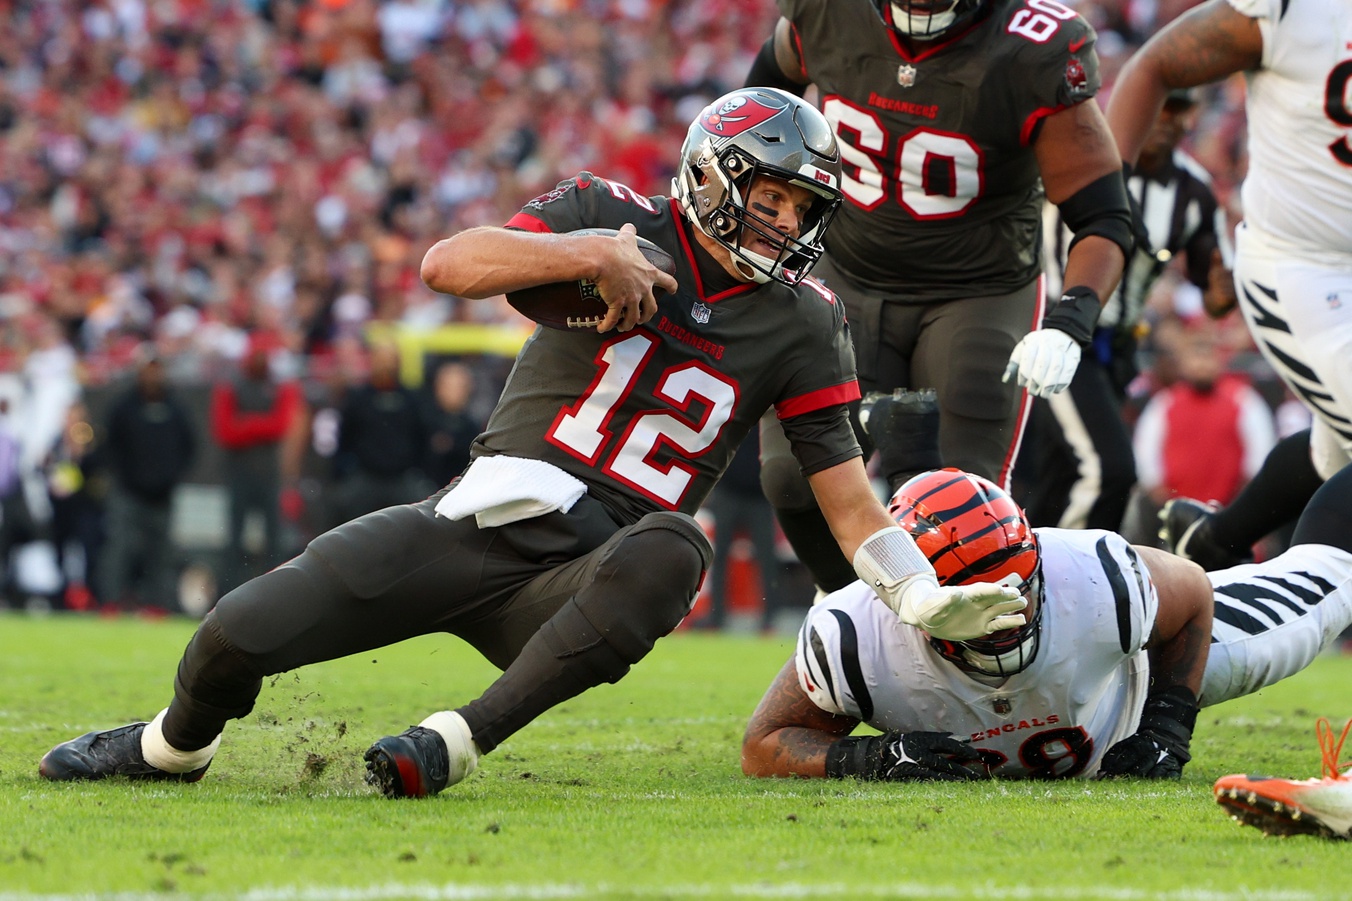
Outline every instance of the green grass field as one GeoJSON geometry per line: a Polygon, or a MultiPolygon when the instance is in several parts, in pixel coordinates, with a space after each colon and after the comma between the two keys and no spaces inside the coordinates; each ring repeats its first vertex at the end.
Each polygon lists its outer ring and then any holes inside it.
{"type": "Polygon", "coordinates": [[[1275,839],[1229,821],[1210,798],[1213,779],[1236,770],[1308,777],[1320,770],[1313,720],[1351,716],[1352,657],[1325,655],[1307,671],[1258,695],[1204,711],[1182,783],[987,783],[956,785],[865,785],[827,781],[751,780],[740,775],[737,752],[745,719],[792,647],[788,639],[680,633],[666,640],[621,683],[595,690],[551,712],[486,758],[471,779],[430,801],[389,802],[363,783],[362,753],[372,740],[477,695],[496,672],[456,638],[433,637],[280,676],[266,685],[253,715],[232,725],[207,778],[195,785],[45,783],[36,777],[37,760],[51,745],[86,731],[148,718],[167,702],[176,661],[194,626],[189,621],[0,616],[0,901],[46,898],[246,898],[254,901],[535,898],[832,897],[979,899],[1272,899],[1346,899],[1352,844],[1305,837],[1275,839]]]}

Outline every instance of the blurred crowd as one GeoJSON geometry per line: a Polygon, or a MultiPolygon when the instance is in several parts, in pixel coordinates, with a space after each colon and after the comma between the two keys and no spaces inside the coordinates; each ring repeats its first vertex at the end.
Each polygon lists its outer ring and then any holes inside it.
{"type": "MultiPolygon", "coordinates": [[[[9,604],[34,591],[15,584],[16,559],[41,538],[58,576],[39,580],[52,605],[173,604],[170,591],[130,579],[162,565],[124,542],[128,522],[166,536],[156,511],[128,509],[129,475],[118,471],[117,397],[145,389],[146,368],[159,369],[161,399],[142,395],[140,416],[156,420],[176,391],[212,391],[210,420],[183,415],[189,436],[169,490],[188,479],[210,446],[232,501],[273,507],[303,533],[373,502],[443,483],[453,462],[430,462],[447,439],[434,368],[396,358],[370,339],[374,328],[429,333],[482,325],[521,329],[523,322],[502,300],[472,301],[434,294],[417,277],[422,254],[439,238],[469,226],[502,223],[528,199],[584,168],[648,194],[666,193],[685,126],[707,101],[740,84],[778,12],[763,0],[0,0],[0,285],[0,494],[6,498],[0,552],[11,555],[5,589],[9,604]],[[390,428],[391,410],[370,395],[403,391],[409,438],[397,473],[368,471],[356,428],[390,428]],[[217,395],[227,385],[268,416],[286,404],[285,426],[221,429],[217,395]],[[240,477],[241,433],[264,442],[271,472],[265,500],[243,496],[258,476],[240,477]],[[86,558],[112,550],[125,574],[95,579],[89,561],[73,567],[63,549],[74,544],[86,558]],[[319,490],[327,495],[324,517],[301,515],[319,490]],[[76,517],[65,500],[81,490],[89,500],[76,517]],[[316,457],[320,487],[300,490],[316,457]],[[280,386],[295,382],[300,397],[283,402],[280,386]]],[[[1219,197],[1235,221],[1244,162],[1243,84],[1232,81],[1207,90],[1185,147],[1211,172],[1219,197]]],[[[1196,0],[1085,0],[1069,2],[1097,28],[1107,97],[1114,73],[1141,41],[1196,0]]],[[[1201,315],[1200,296],[1183,278],[1164,278],[1147,317],[1160,340],[1146,342],[1140,402],[1173,380],[1171,339],[1201,315]]],[[[1219,325],[1210,346],[1229,368],[1269,382],[1236,314],[1219,325]]],[[[481,423],[504,367],[471,354],[457,376],[475,384],[462,417],[481,423]]],[[[285,530],[270,510],[265,517],[267,560],[286,552],[285,530]]]]}

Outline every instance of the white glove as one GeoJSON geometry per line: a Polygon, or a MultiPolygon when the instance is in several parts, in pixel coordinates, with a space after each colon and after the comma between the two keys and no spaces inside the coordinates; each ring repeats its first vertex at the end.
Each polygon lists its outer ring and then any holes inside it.
{"type": "Polygon", "coordinates": [[[1017,373],[1017,384],[1036,396],[1047,397],[1060,393],[1069,386],[1081,358],[1081,347],[1073,337],[1060,329],[1044,327],[1029,333],[1014,348],[1002,380],[1006,382],[1017,373]]]}
{"type": "Polygon", "coordinates": [[[880,530],[867,538],[855,553],[853,564],[857,574],[904,623],[921,628],[935,638],[958,641],[981,637],[994,632],[1023,625],[1027,618],[1021,613],[1028,601],[1014,588],[990,583],[978,583],[948,588],[940,587],[931,565],[904,529],[895,526],[880,530]]]}
{"type": "Polygon", "coordinates": [[[1020,627],[1026,623],[1023,611],[1028,602],[1015,588],[991,583],[973,583],[961,586],[939,587],[936,581],[927,585],[918,579],[903,593],[897,613],[902,622],[918,627],[934,638],[959,641],[983,637],[994,632],[1020,627]]]}

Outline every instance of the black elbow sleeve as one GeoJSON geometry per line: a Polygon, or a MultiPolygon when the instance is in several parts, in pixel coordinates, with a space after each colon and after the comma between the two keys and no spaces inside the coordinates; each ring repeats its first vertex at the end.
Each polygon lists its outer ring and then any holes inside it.
{"type": "Polygon", "coordinates": [[[1106,238],[1119,246],[1125,257],[1129,258],[1134,248],[1134,232],[1131,206],[1122,171],[1116,171],[1090,183],[1057,205],[1065,225],[1074,233],[1070,248],[1088,235],[1097,235],[1106,238]]]}

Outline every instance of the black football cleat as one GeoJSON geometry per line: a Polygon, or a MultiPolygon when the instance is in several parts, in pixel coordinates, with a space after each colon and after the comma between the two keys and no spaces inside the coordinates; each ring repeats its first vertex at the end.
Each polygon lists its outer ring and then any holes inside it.
{"type": "Polygon", "coordinates": [[[173,773],[162,770],[146,762],[142,754],[141,737],[147,723],[141,722],[102,732],[91,732],[56,746],[43,757],[39,765],[39,776],[52,781],[98,780],[111,777],[124,777],[129,779],[186,782],[196,782],[203,777],[210,763],[188,772],[173,773]]]}
{"type": "Polygon", "coordinates": [[[1169,551],[1179,556],[1197,563],[1206,571],[1224,569],[1247,562],[1249,558],[1234,553],[1215,541],[1211,534],[1211,523],[1216,507],[1188,497],[1176,497],[1166,502],[1159,513],[1159,537],[1169,551]]]}
{"type": "Polygon", "coordinates": [[[450,764],[448,750],[442,736],[430,728],[415,726],[398,735],[384,737],[374,743],[365,753],[367,768],[366,782],[377,786],[387,798],[420,798],[435,795],[448,785],[450,764]]]}

